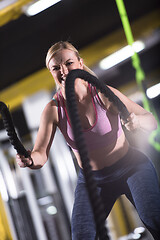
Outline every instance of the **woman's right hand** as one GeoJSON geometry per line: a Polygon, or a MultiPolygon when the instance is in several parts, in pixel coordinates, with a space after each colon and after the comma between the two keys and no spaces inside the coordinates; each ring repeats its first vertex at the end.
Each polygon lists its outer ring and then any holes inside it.
{"type": "Polygon", "coordinates": [[[26,158],[22,155],[18,154],[16,154],[16,161],[17,163],[21,168],[30,167],[33,165],[33,159],[31,157],[31,152],[32,151],[28,150],[29,156],[30,157],[26,158]]]}

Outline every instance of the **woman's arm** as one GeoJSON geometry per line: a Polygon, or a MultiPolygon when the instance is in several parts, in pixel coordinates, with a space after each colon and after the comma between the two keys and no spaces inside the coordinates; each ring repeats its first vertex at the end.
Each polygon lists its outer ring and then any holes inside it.
{"type": "Polygon", "coordinates": [[[32,165],[30,168],[35,169],[41,168],[46,162],[48,158],[49,152],[54,136],[55,133],[58,120],[58,116],[57,109],[56,105],[54,101],[50,101],[46,106],[41,116],[40,124],[37,136],[33,150],[30,152],[31,158],[26,158],[17,154],[16,159],[17,162],[20,167],[24,167],[29,166],[31,163],[32,165]],[[33,164],[32,163],[33,160],[33,164]]]}
{"type": "MultiPolygon", "coordinates": [[[[118,90],[112,87],[108,86],[120,100],[124,103],[128,110],[130,114],[127,120],[127,123],[126,123],[122,121],[122,123],[126,128],[126,129],[130,131],[138,129],[142,129],[149,132],[154,130],[157,128],[157,124],[156,120],[152,114],[136,103],[131,100],[123,94],[118,90]]],[[[108,100],[104,99],[104,95],[102,95],[103,101],[104,103],[105,101],[106,105],[108,100]]]]}

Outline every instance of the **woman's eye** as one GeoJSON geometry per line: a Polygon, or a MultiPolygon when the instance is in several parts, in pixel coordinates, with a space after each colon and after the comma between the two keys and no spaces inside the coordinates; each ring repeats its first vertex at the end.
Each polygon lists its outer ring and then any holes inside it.
{"type": "Polygon", "coordinates": [[[66,66],[69,66],[73,64],[73,62],[68,62],[67,61],[66,66]]]}
{"type": "Polygon", "coordinates": [[[52,71],[56,71],[60,69],[58,66],[56,66],[52,68],[52,71]]]}

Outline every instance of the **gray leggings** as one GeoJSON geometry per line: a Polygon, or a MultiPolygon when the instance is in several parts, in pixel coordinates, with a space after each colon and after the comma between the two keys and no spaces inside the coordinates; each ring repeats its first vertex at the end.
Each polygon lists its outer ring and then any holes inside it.
{"type": "MultiPolygon", "coordinates": [[[[127,195],[126,196],[135,207],[142,221],[146,227],[151,233],[155,240],[160,240],[160,191],[159,187],[158,180],[155,170],[150,160],[142,153],[134,148],[130,148],[127,154],[115,164],[109,167],[97,171],[93,171],[94,177],[97,183],[98,188],[98,192],[101,197],[105,207],[105,213],[107,218],[117,198],[123,194],[127,195]]],[[[94,240],[96,236],[96,232],[94,220],[92,211],[88,197],[88,193],[86,188],[84,176],[82,168],[80,169],[77,186],[75,193],[75,199],[72,216],[72,240],[94,240]]]]}

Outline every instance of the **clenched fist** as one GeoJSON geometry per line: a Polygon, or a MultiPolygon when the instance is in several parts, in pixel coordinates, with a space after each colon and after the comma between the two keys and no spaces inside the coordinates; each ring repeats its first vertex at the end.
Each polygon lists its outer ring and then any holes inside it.
{"type": "Polygon", "coordinates": [[[33,159],[31,157],[31,151],[29,150],[28,149],[29,157],[27,158],[22,155],[18,154],[16,156],[16,161],[19,166],[23,168],[27,167],[31,167],[33,164],[33,159]]]}

